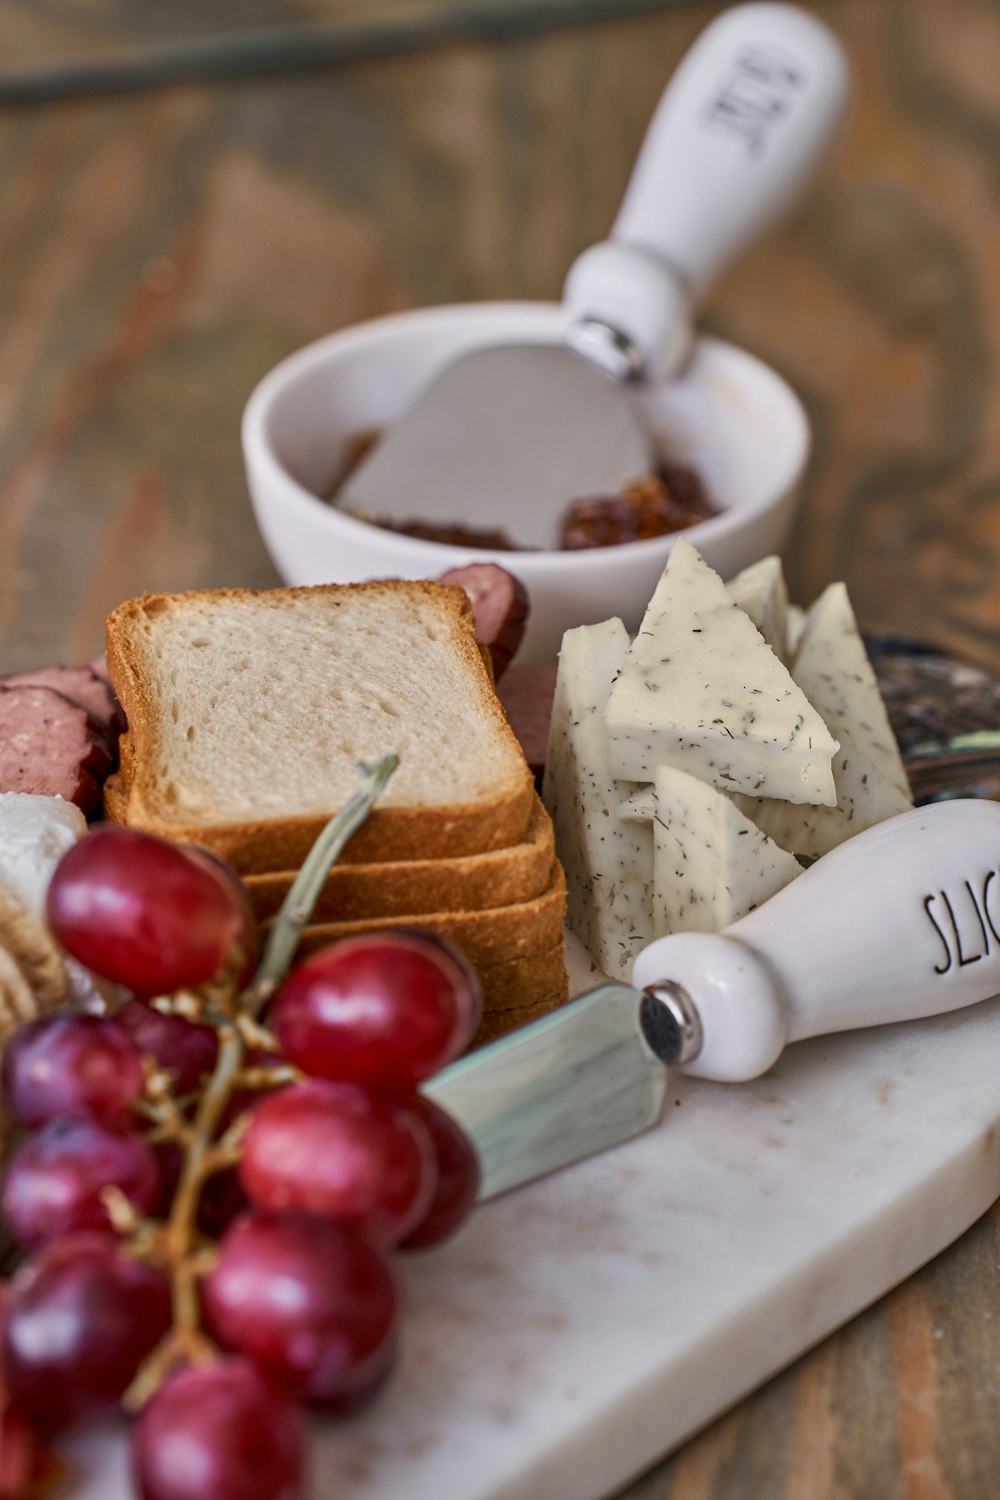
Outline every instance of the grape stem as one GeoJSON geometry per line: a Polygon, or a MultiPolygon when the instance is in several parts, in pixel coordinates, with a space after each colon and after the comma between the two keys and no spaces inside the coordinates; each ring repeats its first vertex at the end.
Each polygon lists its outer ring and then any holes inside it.
{"type": "MultiPolygon", "coordinates": [[[[362,825],[398,764],[398,758],[391,754],[374,763],[359,766],[360,789],[320,833],[272,925],[258,969],[246,989],[237,996],[234,977],[239,966],[234,962],[221,985],[213,985],[211,996],[200,996],[202,1022],[211,1013],[219,1041],[215,1068],[200,1098],[193,1122],[179,1133],[184,1163],[168,1219],[149,1256],[165,1266],[172,1283],[173,1327],[139,1370],[123,1401],[133,1411],[144,1405],[177,1363],[202,1361],[215,1355],[214,1346],[200,1329],[198,1280],[209,1264],[196,1222],[201,1194],[208,1177],[238,1159],[239,1144],[249,1116],[239,1116],[218,1139],[221,1121],[236,1089],[246,1087],[268,1088],[289,1080],[296,1070],[245,1068],[248,1039],[266,1037],[272,1048],[273,1040],[257,1020],[290,966],[303,929],[308,921],[331,868],[354,832],[362,825]]],[[[155,1079],[153,1107],[163,1109],[162,1084],[155,1079]]],[[[131,1251],[146,1256],[149,1248],[137,1236],[131,1251]]]]}
{"type": "Polygon", "coordinates": [[[367,818],[377,798],[398,766],[398,756],[389,755],[373,763],[362,763],[359,767],[360,788],[355,795],[319,835],[270,928],[260,966],[242,997],[242,1009],[255,1019],[261,1013],[286,972],[330,870],[350,838],[367,818]]]}

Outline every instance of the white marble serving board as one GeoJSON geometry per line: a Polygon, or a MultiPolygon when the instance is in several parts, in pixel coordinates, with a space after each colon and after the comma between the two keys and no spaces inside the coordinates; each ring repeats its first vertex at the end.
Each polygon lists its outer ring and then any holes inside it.
{"type": "MultiPolygon", "coordinates": [[[[406,1262],[409,1296],[400,1366],[392,1383],[365,1413],[340,1426],[317,1426],[312,1500],[601,1500],[937,1253],[969,1226],[1000,1194],[1000,1003],[999,999],[948,1017],[799,1044],[764,1079],[749,1085],[721,1085],[675,1077],[663,1124],[621,1147],[483,1207],[451,1245],[406,1262]]],[[[73,1500],[124,1500],[129,1493],[124,1441],[96,1432],[76,1443],[73,1500]]]]}

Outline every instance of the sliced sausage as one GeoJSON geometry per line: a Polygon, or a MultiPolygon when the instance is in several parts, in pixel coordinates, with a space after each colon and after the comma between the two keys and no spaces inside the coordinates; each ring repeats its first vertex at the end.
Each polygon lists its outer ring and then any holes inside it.
{"type": "Polygon", "coordinates": [[[116,736],[124,730],[125,724],[123,712],[108,678],[102,675],[91,665],[76,666],[52,665],[10,675],[0,680],[0,687],[34,685],[50,687],[82,706],[96,719],[107,726],[110,733],[116,736]]]}
{"type": "MultiPolygon", "coordinates": [[[[95,742],[94,767],[89,767],[101,780],[115,768],[118,762],[119,734],[117,724],[110,720],[96,716],[82,702],[57,688],[51,683],[35,681],[23,681],[13,678],[2,678],[0,682],[0,696],[9,692],[23,692],[30,688],[36,688],[47,693],[52,692],[67,705],[83,711],[86,716],[90,733],[95,742]],[[104,754],[98,754],[99,748],[104,754]]],[[[52,669],[39,669],[44,672],[52,669]]]]}
{"type": "Polygon", "coordinates": [[[527,592],[520,580],[500,565],[492,563],[475,563],[445,571],[440,576],[440,582],[458,585],[465,590],[471,602],[478,640],[491,650],[495,679],[499,680],[515,654],[522,640],[529,611],[529,600],[527,592]]]}
{"type": "Polygon", "coordinates": [[[0,790],[60,796],[78,805],[85,814],[95,811],[100,801],[100,780],[109,774],[115,761],[108,747],[107,734],[87,710],[51,687],[34,684],[0,686],[0,790]]]}
{"type": "Polygon", "coordinates": [[[513,666],[506,674],[497,691],[513,730],[536,777],[541,775],[545,762],[556,677],[556,666],[513,666]]]}

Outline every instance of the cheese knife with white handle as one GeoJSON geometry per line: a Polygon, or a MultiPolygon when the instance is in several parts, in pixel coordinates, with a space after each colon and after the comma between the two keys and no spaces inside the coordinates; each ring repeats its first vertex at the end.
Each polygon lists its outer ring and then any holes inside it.
{"type": "Polygon", "coordinates": [[[604,984],[565,1007],[450,1066],[423,1089],[462,1124],[475,1143],[482,1169],[481,1199],[488,1199],[639,1134],[658,1122],[666,1099],[668,1064],[705,1079],[736,1082],[757,1078],[776,1062],[786,1044],[813,1036],[935,1015],[963,1008],[1000,993],[1000,803],[961,798],[913,810],[868,830],[830,853],[764,905],[720,934],[683,933],[653,941],[635,960],[632,985],[604,984]]]}
{"type": "Polygon", "coordinates": [[[505,528],[521,546],[555,547],[558,516],[572,500],[611,493],[656,468],[659,456],[632,395],[633,386],[675,376],[690,352],[692,312],[711,284],[790,206],[812,174],[842,115],[847,91],[847,65],[839,42],[821,22],[791,5],[762,3],[733,7],[706,28],[673,76],[657,108],[609,239],[585,251],[570,268],[563,295],[564,342],[477,349],[446,367],[349,476],[339,492],[338,504],[363,516],[390,521],[505,528]]]}

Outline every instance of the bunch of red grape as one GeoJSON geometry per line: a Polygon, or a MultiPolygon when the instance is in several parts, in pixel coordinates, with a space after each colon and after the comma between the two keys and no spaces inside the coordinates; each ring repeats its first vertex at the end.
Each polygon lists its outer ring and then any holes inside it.
{"type": "Polygon", "coordinates": [[[244,889],[229,868],[209,855],[124,829],[102,828],[66,854],[52,881],[47,912],[54,933],[69,954],[132,996],[111,1017],[62,1014],[34,1021],[15,1035],[3,1058],[3,1088],[9,1112],[29,1132],[10,1159],[1,1200],[6,1223],[30,1256],[11,1284],[1,1352],[12,1407],[37,1431],[48,1436],[117,1407],[143,1367],[186,1318],[185,1288],[195,1287],[198,1357],[171,1372],[143,1408],[132,1437],[136,1483],[144,1500],[294,1500],[304,1480],[303,1435],[296,1402],[335,1413],[352,1410],[382,1385],[393,1360],[399,1310],[392,1252],[437,1244],[463,1222],[477,1195],[478,1171],[473,1148],[453,1120],[416,1092],[418,1085],[465,1049],[478,1023],[481,996],[474,971],[450,945],[419,931],[395,930],[344,940],[291,970],[272,999],[262,1036],[276,1052],[245,1052],[213,1143],[198,1138],[198,1099],[220,1079],[228,1024],[153,1009],[152,997],[209,994],[221,971],[237,974],[229,993],[235,998],[255,965],[256,936],[244,889]],[[236,1165],[208,1177],[189,1233],[178,1207],[193,1166],[246,1113],[236,1165]],[[168,1073],[175,1132],[162,1129],[162,1074],[168,1073]],[[260,1094],[249,1090],[276,1063],[283,1083],[260,1094]]]}

